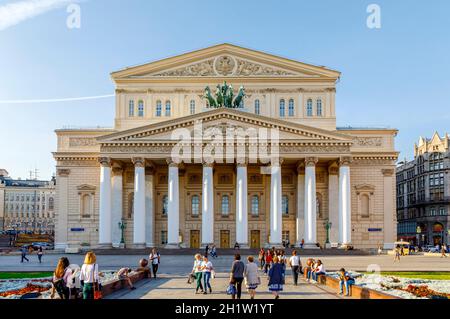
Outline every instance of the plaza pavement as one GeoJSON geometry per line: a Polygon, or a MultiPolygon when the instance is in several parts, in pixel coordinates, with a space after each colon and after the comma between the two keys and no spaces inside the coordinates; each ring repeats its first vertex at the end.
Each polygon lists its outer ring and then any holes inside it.
{"type": "MultiPolygon", "coordinates": [[[[195,283],[187,284],[187,276],[167,275],[163,275],[156,279],[145,279],[136,284],[136,290],[123,289],[108,296],[104,299],[199,299],[203,300],[212,299],[232,299],[226,294],[226,290],[229,280],[229,275],[225,273],[219,273],[216,278],[210,280],[213,292],[214,293],[205,295],[201,294],[195,294],[195,283]]],[[[300,279],[298,286],[294,286],[292,278],[287,275],[284,290],[280,295],[280,299],[333,299],[350,298],[348,297],[340,296],[326,286],[307,283],[305,280],[300,279]]],[[[267,277],[261,273],[261,278],[262,284],[258,287],[257,292],[256,299],[273,299],[274,297],[268,290],[267,284],[268,282],[267,277]]],[[[243,283],[242,299],[250,299],[243,283]]]]}
{"type": "MultiPolygon", "coordinates": [[[[367,271],[369,265],[378,265],[380,271],[450,271],[450,258],[442,258],[434,256],[425,256],[421,255],[413,256],[406,256],[401,258],[400,262],[393,262],[393,256],[385,255],[369,255],[365,256],[320,256],[319,259],[321,259],[327,271],[334,271],[343,267],[348,270],[359,271],[367,271]]],[[[36,254],[27,255],[31,262],[20,263],[20,255],[0,255],[0,271],[53,271],[60,256],[67,256],[70,262],[81,265],[84,258],[84,254],[44,254],[42,264],[39,264],[36,254]]],[[[193,256],[185,255],[167,255],[161,254],[160,274],[187,276],[192,268],[193,260],[193,256]]],[[[97,261],[101,270],[116,270],[122,267],[127,267],[136,268],[140,258],[149,258],[145,255],[97,255],[97,261]]],[[[233,256],[227,255],[212,260],[217,272],[228,272],[231,266],[233,256]]],[[[305,264],[307,258],[316,256],[309,256],[301,255],[302,263],[305,264]]],[[[246,255],[241,258],[245,261],[246,255]]]]}

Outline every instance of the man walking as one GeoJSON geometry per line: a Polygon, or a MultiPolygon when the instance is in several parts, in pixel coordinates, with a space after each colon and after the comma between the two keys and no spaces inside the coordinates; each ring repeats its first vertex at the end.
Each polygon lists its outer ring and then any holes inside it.
{"type": "Polygon", "coordinates": [[[293,277],[294,285],[297,286],[298,284],[298,275],[300,271],[301,273],[301,261],[299,256],[297,256],[297,251],[295,250],[292,251],[292,255],[289,259],[289,264],[291,268],[293,277]]]}
{"type": "Polygon", "coordinates": [[[27,250],[24,245],[23,247],[22,245],[21,252],[21,263],[23,263],[24,259],[28,262],[29,262],[29,260],[26,256],[27,250]]]}

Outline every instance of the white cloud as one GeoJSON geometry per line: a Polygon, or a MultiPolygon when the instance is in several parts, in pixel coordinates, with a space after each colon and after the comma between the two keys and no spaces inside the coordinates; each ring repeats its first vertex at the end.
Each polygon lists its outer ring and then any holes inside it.
{"type": "Polygon", "coordinates": [[[77,1],[65,0],[27,0],[21,1],[8,3],[0,7],[0,31],[26,20],[45,13],[52,10],[59,8],[69,3],[77,1]]]}

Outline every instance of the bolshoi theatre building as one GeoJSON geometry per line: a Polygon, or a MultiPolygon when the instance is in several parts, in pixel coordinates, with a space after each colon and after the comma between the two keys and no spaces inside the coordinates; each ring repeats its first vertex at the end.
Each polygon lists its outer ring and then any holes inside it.
{"type": "Polygon", "coordinates": [[[397,131],[393,129],[336,127],[335,93],[340,73],[322,66],[316,66],[228,44],[222,44],[150,63],[123,69],[111,74],[116,88],[114,126],[109,129],[56,129],[57,149],[54,153],[57,168],[56,197],[55,247],[61,249],[78,249],[84,247],[120,247],[137,248],[148,247],[197,248],[213,243],[220,248],[233,248],[236,242],[242,247],[280,246],[283,242],[298,246],[303,240],[306,247],[324,246],[343,247],[350,245],[359,249],[391,247],[396,239],[395,163],[398,155],[393,144],[397,131]],[[239,131],[276,132],[277,140],[234,139],[227,143],[227,159],[204,160],[201,155],[213,146],[215,155],[221,154],[216,139],[184,139],[183,147],[192,151],[192,159],[173,159],[173,150],[181,143],[175,132],[186,132],[194,137],[196,126],[200,134],[213,128],[215,133],[239,131]],[[224,89],[242,99],[230,107],[223,106],[217,94],[224,89]],[[278,153],[277,161],[264,161],[255,150],[262,146],[278,153]],[[217,105],[213,105],[206,93],[217,96],[217,105]],[[246,155],[238,160],[238,148],[246,155]]]}

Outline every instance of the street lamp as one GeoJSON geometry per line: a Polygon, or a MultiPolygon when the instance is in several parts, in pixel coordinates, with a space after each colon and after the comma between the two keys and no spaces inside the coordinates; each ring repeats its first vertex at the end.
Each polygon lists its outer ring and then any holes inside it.
{"type": "Polygon", "coordinates": [[[124,247],[125,243],[124,238],[124,229],[126,228],[126,224],[123,219],[119,222],[118,221],[118,226],[121,231],[121,237],[120,246],[123,247],[124,247]]]}
{"type": "Polygon", "coordinates": [[[417,243],[419,247],[421,246],[420,237],[420,235],[422,231],[420,226],[418,225],[416,229],[417,237],[417,243]]]}
{"type": "Polygon", "coordinates": [[[329,231],[332,225],[332,223],[327,220],[328,221],[324,222],[324,226],[326,230],[326,244],[327,244],[331,243],[329,241],[329,231]]]}

